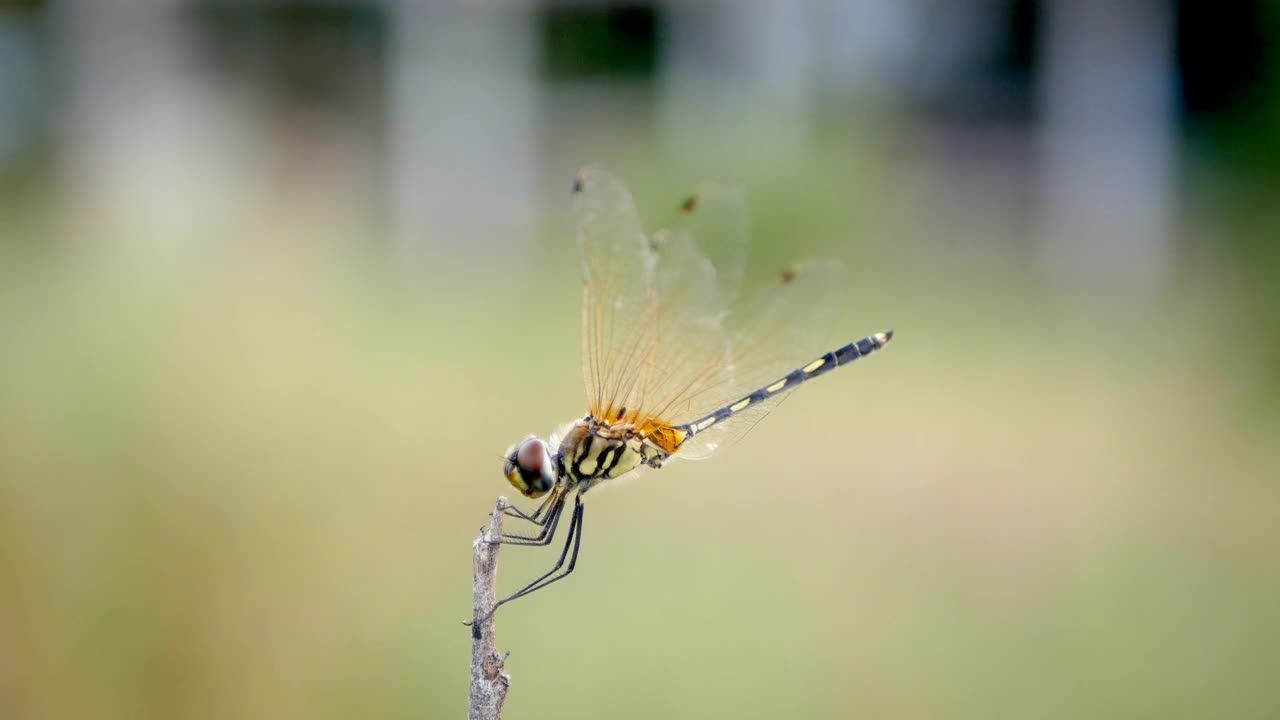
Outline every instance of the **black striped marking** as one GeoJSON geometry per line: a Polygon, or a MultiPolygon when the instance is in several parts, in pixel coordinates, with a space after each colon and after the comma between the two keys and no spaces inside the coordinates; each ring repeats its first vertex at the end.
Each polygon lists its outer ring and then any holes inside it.
{"type": "Polygon", "coordinates": [[[588,457],[595,437],[593,433],[586,433],[578,448],[576,453],[571,462],[571,470],[574,477],[583,478],[581,470],[581,465],[584,459],[588,457]]]}
{"type": "Polygon", "coordinates": [[[569,468],[574,478],[588,480],[611,477],[629,449],[626,442],[620,439],[603,437],[592,432],[586,432],[576,449],[569,468]],[[589,469],[584,469],[583,464],[591,463],[589,469]]]}
{"type": "Polygon", "coordinates": [[[771,397],[790,390],[803,383],[841,366],[846,365],[885,346],[893,336],[893,330],[868,336],[819,357],[804,366],[732,403],[679,428],[692,436],[713,426],[771,397]]]}
{"type": "Polygon", "coordinates": [[[611,472],[617,465],[626,447],[625,443],[619,441],[617,444],[605,451],[600,455],[599,462],[600,466],[597,471],[598,477],[609,477],[611,472]],[[612,457],[608,456],[612,453],[612,457]]]}

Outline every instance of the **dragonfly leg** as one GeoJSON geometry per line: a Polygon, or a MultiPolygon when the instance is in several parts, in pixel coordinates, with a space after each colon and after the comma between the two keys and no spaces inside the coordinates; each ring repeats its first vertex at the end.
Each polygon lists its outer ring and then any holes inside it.
{"type": "MultiPolygon", "coordinates": [[[[503,516],[527,521],[538,527],[544,527],[550,520],[550,514],[543,516],[543,512],[552,506],[557,497],[557,493],[552,491],[532,515],[527,514],[515,506],[509,505],[505,505],[502,510],[503,516]]],[[[487,525],[480,527],[480,532],[484,533],[489,526],[487,525]]],[[[490,516],[494,515],[491,511],[490,516]]]]}
{"type": "Polygon", "coordinates": [[[479,638],[480,628],[496,611],[499,607],[511,601],[527,595],[569,575],[574,570],[579,551],[582,532],[583,503],[580,494],[575,496],[575,505],[565,545],[556,563],[550,570],[515,593],[497,602],[491,610],[484,616],[466,624],[473,628],[473,637],[479,638]],[[569,556],[569,565],[563,572],[559,572],[565,561],[569,556]],[[572,545],[572,556],[568,555],[572,545]]]}
{"type": "Polygon", "coordinates": [[[556,498],[557,493],[553,492],[548,497],[537,509],[532,515],[526,514],[517,507],[508,505],[503,511],[505,516],[528,521],[537,525],[545,525],[548,520],[542,517],[543,513],[551,506],[556,498]]]}
{"type": "Polygon", "coordinates": [[[542,529],[536,536],[530,536],[504,533],[497,540],[485,540],[490,544],[501,544],[535,546],[543,546],[549,544],[554,537],[562,512],[566,498],[565,494],[559,494],[544,520],[545,524],[540,524],[542,529]]]}
{"type": "Polygon", "coordinates": [[[575,505],[566,542],[561,554],[554,566],[540,577],[529,583],[525,587],[500,601],[496,604],[495,608],[513,600],[531,593],[565,577],[572,572],[576,564],[582,533],[583,505],[580,496],[575,496],[575,505]],[[561,574],[555,575],[564,564],[565,558],[569,555],[570,545],[572,545],[572,554],[569,558],[569,565],[561,574]]]}

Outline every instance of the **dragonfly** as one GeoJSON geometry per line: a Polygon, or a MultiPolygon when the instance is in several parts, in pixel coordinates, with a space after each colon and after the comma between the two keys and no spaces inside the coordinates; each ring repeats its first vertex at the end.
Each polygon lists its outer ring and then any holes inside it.
{"type": "Polygon", "coordinates": [[[502,512],[529,528],[488,541],[507,545],[544,546],[552,544],[571,496],[573,501],[562,551],[551,569],[495,604],[490,613],[472,622],[473,636],[497,608],[565,578],[575,570],[583,535],[584,495],[594,487],[648,469],[659,469],[675,458],[702,459],[742,436],[799,386],[885,347],[894,331],[877,332],[828,352],[821,352],[843,284],[841,265],[831,260],[806,261],[785,267],[768,286],[754,292],[743,292],[748,240],[744,195],[721,185],[704,187],[684,200],[668,228],[646,235],[631,196],[622,182],[600,166],[579,169],[572,183],[573,216],[582,263],[581,364],[587,414],[561,427],[546,440],[531,435],[505,452],[504,476],[524,497],[543,500],[531,513],[509,506],[502,512]]]}

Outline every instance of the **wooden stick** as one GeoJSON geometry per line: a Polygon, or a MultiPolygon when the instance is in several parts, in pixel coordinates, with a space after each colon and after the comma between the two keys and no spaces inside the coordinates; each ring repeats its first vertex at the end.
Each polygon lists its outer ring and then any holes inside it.
{"type": "Polygon", "coordinates": [[[500,545],[494,542],[501,536],[504,512],[508,505],[506,496],[499,496],[489,526],[473,544],[473,620],[471,670],[469,720],[499,720],[511,678],[504,672],[505,657],[496,649],[494,632],[495,618],[490,614],[496,602],[497,561],[500,545]],[[488,616],[484,623],[478,620],[488,616]]]}

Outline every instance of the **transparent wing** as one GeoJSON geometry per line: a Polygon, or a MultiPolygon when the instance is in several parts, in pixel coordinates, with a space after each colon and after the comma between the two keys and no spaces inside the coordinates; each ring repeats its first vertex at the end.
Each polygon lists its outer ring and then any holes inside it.
{"type": "Polygon", "coordinates": [[[587,167],[579,171],[573,182],[573,211],[583,270],[581,361],[588,412],[602,419],[624,373],[622,347],[638,349],[640,338],[632,336],[642,332],[641,319],[645,313],[647,289],[652,283],[653,257],[648,238],[644,234],[630,195],[618,180],[599,168],[587,167]]]}
{"type": "Polygon", "coordinates": [[[749,238],[744,197],[740,191],[712,185],[703,187],[686,198],[680,207],[676,219],[666,231],[660,231],[676,237],[681,247],[691,247],[708,260],[714,269],[719,311],[727,310],[737,299],[743,282],[749,245],[749,238]]]}
{"type": "MultiPolygon", "coordinates": [[[[740,298],[748,240],[743,198],[733,191],[709,186],[687,199],[672,226],[646,238],[630,196],[620,182],[598,167],[587,167],[576,177],[574,211],[584,270],[582,360],[588,413],[605,422],[633,424],[643,433],[688,422],[715,411],[772,382],[830,350],[827,338],[841,290],[842,270],[834,261],[806,262],[789,267],[770,285],[740,298]]],[[[680,457],[701,458],[743,434],[789,393],[782,393],[759,403],[691,438],[678,449],[680,457]]]]}
{"type": "Polygon", "coordinates": [[[575,183],[575,217],[584,270],[582,357],[588,412],[602,420],[646,425],[681,409],[683,399],[721,375],[731,356],[725,325],[729,306],[741,287],[747,240],[742,198],[729,190],[709,188],[686,200],[674,225],[648,239],[643,234],[630,196],[621,183],[597,166],[581,170],[575,183]]]}
{"type": "MultiPolygon", "coordinates": [[[[697,409],[688,416],[679,418],[682,424],[709,414],[769,385],[831,350],[830,331],[842,294],[844,271],[837,261],[827,259],[797,263],[784,270],[773,284],[760,290],[741,304],[739,309],[725,322],[733,358],[718,385],[707,390],[704,397],[691,402],[697,409]]],[[[798,385],[755,404],[695,435],[679,448],[678,458],[701,459],[739,439],[791,394],[798,385]]]]}

